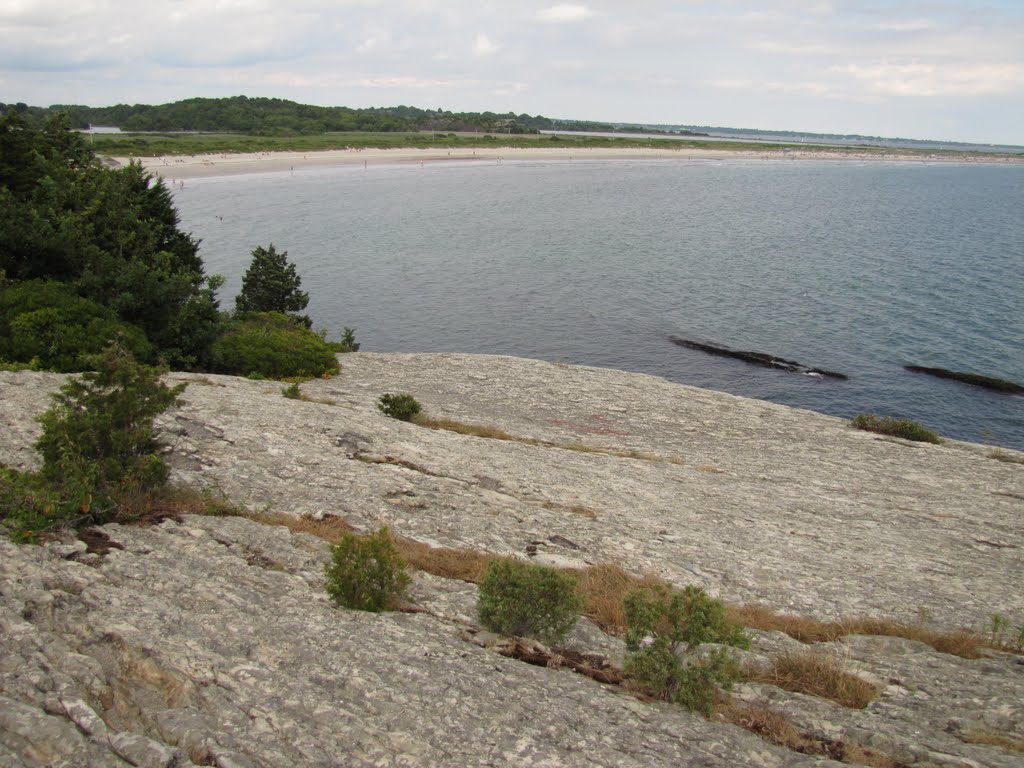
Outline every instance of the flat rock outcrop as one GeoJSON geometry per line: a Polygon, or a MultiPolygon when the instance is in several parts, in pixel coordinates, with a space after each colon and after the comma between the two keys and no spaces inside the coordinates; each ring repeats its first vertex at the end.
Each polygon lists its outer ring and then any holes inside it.
{"type": "MultiPolygon", "coordinates": [[[[627,373],[503,357],[357,354],[342,356],[342,375],[301,385],[306,401],[283,398],[280,383],[188,374],[182,405],[160,417],[174,481],[211,489],[251,508],[295,515],[338,515],[366,531],[384,524],[425,543],[471,547],[570,566],[614,561],[633,573],[653,572],[678,584],[697,584],[730,601],[758,603],[824,619],[856,614],[912,619],[925,610],[938,627],[983,627],[994,612],[1022,622],[1024,465],[991,459],[987,447],[951,442],[933,447],[851,430],[839,419],[627,373]],[[384,392],[411,392],[430,416],[492,427],[518,439],[488,439],[396,422],[377,412],[376,399],[384,392]]],[[[190,518],[150,528],[105,526],[117,547],[100,556],[75,539],[29,548],[0,542],[0,766],[53,765],[798,766],[834,763],[772,746],[741,729],[636,698],[578,675],[518,663],[468,641],[476,588],[418,573],[412,595],[421,613],[371,615],[336,609],[322,590],[327,548],[320,540],[242,519],[190,518]]],[[[1019,766],[1020,752],[964,742],[963,734],[987,732],[1024,740],[1024,667],[1019,656],[997,653],[969,662],[905,639],[850,637],[826,647],[884,692],[863,711],[753,683],[739,686],[739,698],[775,705],[807,732],[877,748],[908,765],[1019,766]]],[[[0,372],[0,463],[33,467],[35,422],[62,376],[0,372]]],[[[775,633],[756,633],[754,653],[769,656],[796,642],[775,633]]],[[[615,641],[583,627],[576,642],[614,656],[615,641]]]]}

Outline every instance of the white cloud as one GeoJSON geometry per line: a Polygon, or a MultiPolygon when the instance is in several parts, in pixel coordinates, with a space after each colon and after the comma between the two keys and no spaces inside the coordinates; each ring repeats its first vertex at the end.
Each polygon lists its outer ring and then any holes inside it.
{"type": "Polygon", "coordinates": [[[493,0],[202,0],[0,0],[0,77],[6,102],[110,104],[128,102],[158,103],[196,96],[266,95],[316,103],[370,106],[405,103],[452,109],[529,112],[569,118],[721,124],[855,127],[881,136],[891,131],[926,137],[947,117],[970,130],[990,125],[988,136],[1019,142],[1024,115],[1024,5],[1020,0],[919,0],[904,4],[837,0],[644,0],[540,0],[536,4],[493,0]]]}
{"type": "Polygon", "coordinates": [[[471,49],[473,55],[482,57],[491,55],[497,52],[502,46],[492,40],[484,32],[477,35],[471,49]]]}
{"type": "Polygon", "coordinates": [[[882,31],[903,32],[918,32],[933,29],[937,25],[933,21],[926,19],[913,19],[911,20],[887,20],[877,23],[874,28],[882,31]]]}
{"type": "Polygon", "coordinates": [[[585,20],[593,15],[592,11],[585,6],[573,4],[559,4],[541,10],[537,14],[537,19],[546,23],[573,23],[585,20]]]}
{"type": "Polygon", "coordinates": [[[1024,64],[972,64],[968,62],[954,62],[944,63],[911,61],[900,63],[885,62],[869,64],[850,64],[831,67],[831,71],[848,76],[866,85],[872,92],[886,95],[928,97],[957,96],[978,96],[989,94],[1006,93],[1024,87],[1024,64]]]}

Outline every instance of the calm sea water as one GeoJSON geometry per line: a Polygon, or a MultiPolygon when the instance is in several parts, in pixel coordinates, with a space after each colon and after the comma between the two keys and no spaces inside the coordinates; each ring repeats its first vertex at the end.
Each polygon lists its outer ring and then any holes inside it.
{"type": "Polygon", "coordinates": [[[1024,381],[1024,166],[755,160],[687,160],[461,163],[325,169],[190,180],[175,194],[183,225],[201,240],[207,271],[225,275],[224,304],[230,306],[254,247],[271,243],[288,252],[311,296],[310,315],[335,338],[343,325],[354,326],[366,351],[448,351],[507,354],[646,372],[678,381],[847,417],[863,411],[914,418],[951,437],[1024,449],[1024,400],[903,371],[904,363],[935,366],[1024,381]],[[850,375],[850,381],[821,380],[706,355],[671,344],[672,335],[767,353],[850,375]]]}

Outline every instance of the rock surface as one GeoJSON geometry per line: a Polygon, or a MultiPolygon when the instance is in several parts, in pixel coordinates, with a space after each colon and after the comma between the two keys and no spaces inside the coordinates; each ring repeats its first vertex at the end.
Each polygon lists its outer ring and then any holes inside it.
{"type": "MultiPolygon", "coordinates": [[[[308,402],[284,399],[279,383],[177,373],[170,378],[191,381],[181,406],[160,418],[175,480],[220,491],[253,509],[294,514],[335,514],[368,531],[385,523],[412,539],[578,565],[613,561],[638,574],[650,570],[678,584],[698,584],[731,601],[754,602],[823,618],[859,613],[911,619],[925,608],[939,627],[982,626],[994,612],[1022,622],[1024,465],[993,460],[985,447],[953,442],[931,447],[854,431],[837,419],[627,373],[501,357],[359,354],[343,356],[340,377],[301,385],[308,402]],[[411,392],[430,416],[495,427],[524,440],[494,440],[387,420],[374,405],[383,392],[411,392]]],[[[323,592],[324,542],[246,520],[190,517],[151,528],[105,527],[118,547],[100,557],[75,539],[31,548],[0,542],[0,765],[441,766],[806,766],[835,764],[770,745],[741,729],[637,698],[577,675],[529,666],[465,640],[474,616],[475,587],[418,573],[413,592],[422,613],[371,615],[336,609],[323,592]]],[[[828,647],[885,691],[865,711],[763,685],[741,685],[738,697],[774,705],[806,732],[874,747],[909,765],[1018,766],[1022,755],[1000,747],[966,744],[962,736],[983,731],[1024,740],[1024,667],[1019,656],[997,653],[969,662],[904,639],[850,637],[828,647]]],[[[35,421],[62,376],[0,373],[0,464],[34,466],[35,421]]],[[[583,624],[573,635],[580,649],[616,656],[618,642],[583,624]]],[[[756,633],[754,653],[769,656],[796,642],[775,633],[756,633]]]]}

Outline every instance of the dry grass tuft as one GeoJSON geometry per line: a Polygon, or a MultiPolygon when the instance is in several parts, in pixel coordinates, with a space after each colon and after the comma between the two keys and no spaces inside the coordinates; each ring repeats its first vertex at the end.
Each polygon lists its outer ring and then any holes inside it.
{"type": "Polygon", "coordinates": [[[776,612],[762,605],[729,606],[729,618],[736,623],[749,628],[770,631],[780,631],[804,643],[830,642],[850,634],[892,636],[924,642],[939,651],[968,659],[980,658],[983,641],[979,635],[965,631],[951,632],[941,632],[922,625],[877,618],[858,617],[832,622],[825,622],[810,618],[776,612]]]}
{"type": "Polygon", "coordinates": [[[474,583],[480,583],[490,562],[498,560],[511,559],[490,554],[483,551],[463,548],[435,547],[400,536],[393,536],[396,545],[403,558],[410,567],[439,576],[474,583]]]}
{"type": "Polygon", "coordinates": [[[1007,734],[1003,734],[985,730],[977,730],[969,729],[956,734],[959,739],[965,743],[990,746],[995,746],[1012,751],[1024,753],[1024,740],[1007,734]]]}
{"type": "Polygon", "coordinates": [[[891,620],[860,617],[841,622],[846,634],[879,635],[898,637],[923,642],[938,651],[968,659],[976,659],[982,656],[981,649],[984,644],[983,640],[979,635],[966,631],[942,632],[922,625],[891,620]]]}
{"type": "Polygon", "coordinates": [[[467,423],[451,419],[441,419],[428,416],[421,412],[412,418],[412,423],[422,427],[453,432],[459,434],[491,439],[516,442],[528,445],[553,448],[591,454],[597,454],[623,458],[630,458],[655,462],[662,461],[680,465],[684,463],[680,456],[664,457],[635,449],[615,449],[590,446],[580,443],[556,443],[550,441],[513,435],[497,427],[467,423]]]}
{"type": "Polygon", "coordinates": [[[282,514],[259,514],[249,516],[257,522],[269,525],[279,525],[289,528],[292,532],[308,534],[322,539],[332,544],[338,544],[345,534],[350,534],[355,530],[343,518],[335,516],[325,516],[319,520],[309,517],[299,517],[282,514]]]}
{"type": "Polygon", "coordinates": [[[988,457],[1005,463],[1024,464],[1024,456],[1023,456],[1008,452],[1001,448],[996,448],[987,454],[988,457]]]}
{"type": "Polygon", "coordinates": [[[648,587],[665,583],[653,576],[640,578],[629,573],[617,565],[605,563],[570,571],[577,577],[577,593],[584,599],[584,615],[610,634],[624,634],[626,624],[623,602],[625,595],[632,590],[643,587],[648,587]]]}
{"type": "Polygon", "coordinates": [[[781,713],[765,705],[744,702],[731,698],[726,704],[717,707],[717,714],[727,722],[734,724],[756,735],[766,742],[806,755],[815,747],[815,742],[803,734],[781,713]]]}
{"type": "Polygon", "coordinates": [[[717,708],[718,714],[723,720],[743,728],[767,742],[801,754],[820,755],[847,763],[878,768],[903,768],[904,764],[888,756],[854,743],[818,738],[801,731],[788,720],[785,715],[765,705],[745,702],[732,699],[717,708]]]}
{"type": "Polygon", "coordinates": [[[806,694],[828,699],[848,708],[863,709],[880,693],[876,687],[856,676],[845,671],[839,658],[833,654],[808,650],[783,653],[773,659],[769,669],[749,669],[750,679],[756,682],[774,685],[788,691],[806,694]]]}
{"type": "Polygon", "coordinates": [[[714,474],[721,473],[724,471],[712,465],[704,464],[696,467],[697,471],[714,474]]]}
{"type": "Polygon", "coordinates": [[[539,444],[539,442],[528,438],[522,438],[514,436],[499,428],[495,427],[465,423],[449,419],[438,419],[427,416],[422,413],[419,413],[412,418],[412,423],[425,428],[450,431],[460,434],[492,439],[520,442],[531,444],[539,444]]]}
{"type": "Polygon", "coordinates": [[[548,501],[550,502],[544,502],[541,506],[545,509],[556,511],[565,512],[585,517],[592,520],[597,519],[597,511],[580,504],[568,505],[548,501]]]}

